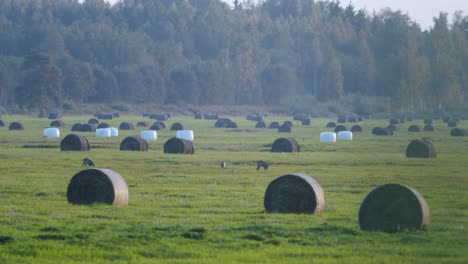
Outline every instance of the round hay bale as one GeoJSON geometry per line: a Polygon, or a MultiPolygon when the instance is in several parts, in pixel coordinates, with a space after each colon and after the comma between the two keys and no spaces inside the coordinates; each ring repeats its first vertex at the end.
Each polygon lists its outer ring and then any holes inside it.
{"type": "Polygon", "coordinates": [[[89,151],[91,147],[86,137],[80,135],[72,134],[68,134],[61,142],[60,147],[61,151],[89,151]]]}
{"type": "Polygon", "coordinates": [[[95,203],[103,203],[111,205],[127,205],[129,200],[128,187],[124,179],[117,173],[109,169],[97,169],[93,168],[81,171],[72,177],[67,189],[67,199],[69,203],[77,205],[87,205],[95,203]]]}
{"type": "Polygon", "coordinates": [[[173,124],[170,129],[172,131],[184,130],[184,126],[180,123],[177,122],[173,124]]]}
{"type": "Polygon", "coordinates": [[[295,139],[290,137],[291,138],[280,138],[276,139],[272,145],[271,150],[271,152],[277,152],[275,153],[286,152],[300,152],[300,147],[298,143],[295,139]]]}
{"type": "Polygon", "coordinates": [[[411,158],[436,158],[436,152],[432,142],[426,139],[415,139],[410,142],[407,147],[406,152],[406,157],[411,158]]]}
{"type": "Polygon", "coordinates": [[[96,118],[92,118],[90,119],[89,119],[87,123],[90,124],[99,124],[99,122],[96,118]]]}
{"type": "Polygon", "coordinates": [[[114,117],[112,113],[108,114],[100,114],[96,117],[99,119],[112,120],[114,117]]]}
{"type": "Polygon", "coordinates": [[[295,213],[318,214],[325,209],[325,199],[323,190],[319,183],[314,179],[306,174],[298,173],[293,173],[281,176],[273,180],[268,186],[265,192],[264,201],[264,206],[267,213],[295,213]]]}
{"type": "Polygon", "coordinates": [[[424,124],[432,124],[433,122],[433,120],[429,118],[425,119],[424,120],[424,124]]]}
{"type": "Polygon", "coordinates": [[[339,116],[337,119],[337,123],[346,123],[347,121],[347,117],[345,116],[339,116]]]}
{"type": "Polygon", "coordinates": [[[123,140],[122,141],[120,145],[120,150],[123,151],[148,151],[148,144],[146,140],[139,136],[130,136],[128,137],[127,137],[123,140]]]}
{"type": "Polygon", "coordinates": [[[373,127],[372,134],[374,135],[385,136],[389,135],[393,135],[393,131],[392,131],[388,129],[379,127],[375,127],[374,129],[373,127]]]}
{"type": "Polygon", "coordinates": [[[230,119],[226,118],[221,118],[217,120],[214,125],[217,128],[224,128],[228,127],[228,126],[232,121],[230,119]]]}
{"type": "Polygon", "coordinates": [[[309,126],[311,123],[311,119],[309,118],[305,118],[301,120],[301,125],[305,126],[309,126]]]}
{"type": "Polygon", "coordinates": [[[279,127],[278,128],[278,132],[281,133],[290,133],[292,129],[291,126],[290,126],[287,124],[283,124],[279,127]]]}
{"type": "Polygon", "coordinates": [[[266,127],[266,123],[263,121],[259,121],[257,122],[255,127],[258,128],[265,128],[266,127]]]}
{"type": "Polygon", "coordinates": [[[81,126],[81,130],[79,131],[84,132],[95,132],[96,130],[96,126],[93,124],[82,124],[81,126]]]}
{"type": "Polygon", "coordinates": [[[204,119],[204,115],[201,113],[195,113],[194,115],[194,119],[204,119]]]}
{"type": "Polygon", "coordinates": [[[253,113],[255,114],[251,114],[247,115],[246,119],[252,121],[261,121],[263,120],[263,116],[262,115],[258,113],[253,113]]]}
{"type": "Polygon", "coordinates": [[[48,115],[48,119],[61,119],[62,117],[62,113],[49,113],[48,115]]]}
{"type": "Polygon", "coordinates": [[[400,120],[396,118],[390,118],[389,121],[390,126],[391,125],[395,125],[400,123],[400,120]]]}
{"type": "Polygon", "coordinates": [[[468,135],[467,131],[465,129],[459,128],[455,128],[451,130],[450,135],[453,136],[463,137],[467,135],[468,135]]]}
{"type": "Polygon", "coordinates": [[[4,121],[2,120],[0,120],[0,126],[3,127],[6,125],[4,121]]]}
{"type": "Polygon", "coordinates": [[[360,122],[364,121],[365,118],[362,116],[358,116],[357,118],[358,122],[360,122]]]}
{"type": "Polygon", "coordinates": [[[363,130],[361,126],[359,125],[355,125],[351,127],[351,132],[355,133],[356,132],[362,132],[363,130]]]}
{"type": "Polygon", "coordinates": [[[434,127],[431,125],[426,125],[423,127],[423,131],[430,132],[434,131],[434,127]]]}
{"type": "Polygon", "coordinates": [[[64,121],[62,120],[55,120],[51,122],[50,125],[52,127],[64,127],[65,125],[64,121]]]}
{"type": "Polygon", "coordinates": [[[133,123],[129,122],[123,122],[119,125],[119,129],[122,130],[134,130],[135,127],[134,127],[133,123]]]}
{"type": "Polygon", "coordinates": [[[120,113],[118,112],[113,112],[112,114],[113,118],[117,118],[120,117],[120,113]]]}
{"type": "Polygon", "coordinates": [[[97,129],[109,128],[111,126],[109,124],[105,123],[100,123],[97,127],[97,129]]]}
{"type": "Polygon", "coordinates": [[[163,122],[159,121],[155,122],[150,128],[150,130],[163,130],[167,127],[166,126],[163,122]]]}
{"type": "Polygon", "coordinates": [[[310,117],[310,115],[306,113],[298,113],[293,115],[293,120],[297,121],[301,121],[305,119],[309,119],[310,117]]]}
{"type": "Polygon", "coordinates": [[[395,125],[389,125],[385,128],[388,130],[394,132],[398,130],[398,127],[395,125]]]}
{"type": "Polygon", "coordinates": [[[447,124],[448,127],[457,127],[457,120],[452,119],[448,121],[447,124]]]}
{"type": "Polygon", "coordinates": [[[327,143],[332,143],[336,142],[336,137],[337,137],[336,133],[332,132],[321,132],[320,135],[320,142],[327,143]]]}
{"type": "Polygon", "coordinates": [[[280,126],[279,122],[274,121],[270,123],[269,126],[270,129],[278,129],[280,126]]]}
{"type": "Polygon", "coordinates": [[[328,128],[332,128],[337,126],[335,122],[330,122],[328,123],[327,123],[326,127],[328,128]]]}
{"type": "Polygon", "coordinates": [[[289,125],[287,126],[293,127],[293,123],[290,121],[285,121],[284,120],[283,125],[289,125]]]}
{"type": "Polygon", "coordinates": [[[420,132],[421,130],[421,128],[417,125],[412,125],[408,128],[408,132],[420,132]]]}
{"type": "Polygon", "coordinates": [[[406,117],[405,116],[401,116],[399,119],[399,121],[401,124],[405,123],[406,119],[406,117]]]}
{"type": "Polygon", "coordinates": [[[182,139],[192,141],[194,140],[194,135],[193,130],[180,130],[176,132],[176,137],[182,139]]]}
{"type": "Polygon", "coordinates": [[[428,205],[422,196],[415,190],[407,186],[399,184],[385,184],[374,189],[365,197],[360,206],[359,213],[359,225],[362,230],[375,231],[393,232],[401,230],[411,230],[420,229],[430,223],[430,214],[428,205]]]}
{"type": "Polygon", "coordinates": [[[160,121],[166,121],[168,120],[168,116],[165,114],[151,114],[150,117],[150,119],[154,119],[160,121]]]}
{"type": "Polygon", "coordinates": [[[339,125],[335,127],[334,132],[337,133],[341,132],[342,131],[347,131],[347,128],[343,125],[339,125]]]}
{"type": "Polygon", "coordinates": [[[192,141],[187,140],[178,138],[177,137],[173,137],[168,140],[164,145],[164,153],[169,154],[194,154],[195,150],[194,146],[192,141]]]}
{"type": "Polygon", "coordinates": [[[204,113],[204,116],[206,120],[217,120],[219,118],[218,114],[204,113]]]}
{"type": "Polygon", "coordinates": [[[71,131],[73,132],[77,131],[81,131],[82,124],[80,123],[76,123],[72,126],[71,131]]]}
{"type": "Polygon", "coordinates": [[[233,122],[230,122],[227,126],[227,128],[238,128],[238,127],[237,123],[233,122]]]}
{"type": "Polygon", "coordinates": [[[12,122],[9,126],[9,130],[24,130],[24,127],[23,123],[19,122],[12,122]]]}
{"type": "Polygon", "coordinates": [[[148,125],[148,122],[144,121],[139,121],[141,122],[138,122],[136,126],[139,127],[148,127],[149,123],[148,125]]]}
{"type": "Polygon", "coordinates": [[[357,122],[357,117],[353,116],[349,116],[347,120],[348,122],[353,123],[357,122]]]}
{"type": "Polygon", "coordinates": [[[338,140],[347,141],[351,141],[353,139],[353,135],[352,132],[348,131],[339,131],[337,134],[337,138],[338,140]]]}

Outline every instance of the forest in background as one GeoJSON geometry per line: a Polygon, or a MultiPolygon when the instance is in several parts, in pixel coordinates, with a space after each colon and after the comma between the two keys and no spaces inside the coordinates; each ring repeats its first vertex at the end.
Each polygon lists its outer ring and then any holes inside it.
{"type": "Polygon", "coordinates": [[[374,98],[385,98],[394,113],[440,112],[455,107],[466,107],[468,100],[468,17],[461,12],[455,13],[451,22],[446,13],[440,13],[429,30],[424,30],[406,14],[388,9],[375,13],[359,10],[349,4],[344,7],[337,1],[292,0],[236,1],[233,7],[219,0],[123,0],[113,6],[102,0],[13,0],[0,0],[0,108],[9,111],[49,111],[53,109],[72,110],[84,104],[111,104],[117,102],[132,105],[146,104],[167,105],[247,105],[289,107],[294,105],[297,110],[309,110],[319,103],[338,104],[344,98],[353,98],[354,112],[365,115],[372,110],[362,102],[374,98]]]}

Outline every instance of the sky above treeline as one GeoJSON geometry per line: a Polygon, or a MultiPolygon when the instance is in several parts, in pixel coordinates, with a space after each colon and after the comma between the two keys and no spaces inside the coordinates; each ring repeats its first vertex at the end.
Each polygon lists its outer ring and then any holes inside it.
{"type": "MultiPolygon", "coordinates": [[[[421,25],[421,29],[425,30],[431,28],[433,24],[433,17],[437,17],[441,11],[449,14],[449,18],[451,18],[454,12],[460,10],[464,12],[464,16],[468,14],[468,0],[342,0],[341,3],[344,6],[351,2],[357,9],[366,9],[370,14],[374,11],[378,12],[383,9],[388,7],[395,11],[400,9],[403,13],[407,13],[411,19],[421,25]]],[[[221,0],[232,5],[233,0],[221,0]]],[[[120,0],[108,0],[109,2],[114,3],[120,0]]]]}

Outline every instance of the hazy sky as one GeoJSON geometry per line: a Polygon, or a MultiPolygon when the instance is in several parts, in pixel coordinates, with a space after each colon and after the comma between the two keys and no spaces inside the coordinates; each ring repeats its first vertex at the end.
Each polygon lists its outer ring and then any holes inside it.
{"type": "MultiPolygon", "coordinates": [[[[389,7],[393,10],[400,10],[408,14],[412,19],[420,24],[423,29],[427,29],[433,25],[433,17],[438,16],[440,11],[446,12],[451,15],[458,10],[462,10],[465,16],[468,15],[468,0],[341,0],[342,4],[347,5],[350,1],[355,5],[357,9],[366,8],[371,14],[373,10],[378,11],[386,7],[389,7]]],[[[230,3],[234,0],[221,0],[230,3]]],[[[110,2],[116,2],[119,0],[107,0],[110,2]]]]}

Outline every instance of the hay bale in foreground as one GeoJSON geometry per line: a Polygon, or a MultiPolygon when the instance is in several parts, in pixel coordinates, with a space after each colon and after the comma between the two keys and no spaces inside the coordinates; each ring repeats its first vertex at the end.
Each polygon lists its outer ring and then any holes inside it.
{"type": "Polygon", "coordinates": [[[347,128],[343,125],[337,125],[339,126],[335,127],[334,132],[337,133],[341,132],[342,131],[347,131],[347,128]]]}
{"type": "Polygon", "coordinates": [[[436,158],[436,152],[432,142],[426,139],[416,139],[411,141],[407,147],[406,152],[406,157],[411,158],[436,158]]]}
{"type": "Polygon", "coordinates": [[[434,127],[431,125],[426,125],[423,127],[423,131],[427,132],[431,132],[434,131],[434,127]]]}
{"type": "Polygon", "coordinates": [[[306,174],[298,173],[294,173],[290,174],[284,175],[273,180],[267,187],[264,198],[264,206],[267,213],[299,213],[318,214],[325,209],[325,199],[323,190],[319,183],[314,179],[306,174]]]}
{"type": "Polygon", "coordinates": [[[359,225],[362,230],[393,232],[401,230],[413,230],[422,228],[430,223],[430,214],[428,205],[422,196],[415,190],[407,186],[399,184],[385,184],[374,189],[365,197],[361,204],[359,211],[359,225]]]}
{"type": "Polygon", "coordinates": [[[71,130],[72,132],[81,131],[82,124],[80,123],[76,123],[72,126],[71,130]]]}
{"type": "Polygon", "coordinates": [[[278,129],[280,126],[279,122],[275,121],[274,121],[270,123],[269,126],[270,129],[278,129]]]}
{"type": "Polygon", "coordinates": [[[128,122],[123,122],[119,125],[119,129],[122,130],[134,130],[135,128],[133,124],[134,123],[128,122]]]}
{"type": "Polygon", "coordinates": [[[373,127],[372,134],[374,135],[385,136],[389,135],[393,135],[393,131],[392,131],[388,129],[379,127],[375,127],[374,129],[373,127]]]}
{"type": "Polygon", "coordinates": [[[450,135],[452,136],[456,136],[463,137],[468,135],[467,131],[465,129],[459,128],[455,128],[451,130],[450,135]]]}
{"type": "Polygon", "coordinates": [[[361,126],[359,125],[353,125],[355,126],[351,127],[351,132],[355,133],[356,132],[362,132],[363,130],[361,126]]]}
{"type": "Polygon", "coordinates": [[[50,123],[50,127],[64,127],[65,125],[64,121],[62,120],[55,120],[50,123]]]}
{"type": "Polygon", "coordinates": [[[412,125],[408,128],[408,132],[420,132],[421,130],[421,128],[417,125],[412,125]]]}
{"type": "Polygon", "coordinates": [[[291,138],[280,138],[276,139],[272,145],[271,150],[271,152],[281,153],[282,152],[300,152],[300,147],[298,143],[295,139],[290,137],[291,138]]]}
{"type": "Polygon", "coordinates": [[[181,123],[177,122],[173,124],[170,129],[171,131],[175,131],[184,130],[184,126],[181,123]]]}
{"type": "Polygon", "coordinates": [[[96,169],[88,169],[81,171],[72,177],[67,189],[67,199],[70,204],[87,205],[95,203],[103,203],[111,205],[127,205],[129,200],[128,187],[124,179],[117,173],[108,169],[96,169]]]}
{"type": "Polygon", "coordinates": [[[61,151],[89,151],[91,147],[86,137],[80,135],[72,134],[68,134],[61,142],[60,147],[61,151]]]}
{"type": "Polygon", "coordinates": [[[23,123],[19,122],[12,122],[9,127],[9,130],[24,130],[24,126],[23,123]]]}
{"type": "Polygon", "coordinates": [[[96,127],[99,129],[108,128],[111,126],[109,124],[105,123],[101,123],[96,127]]]}
{"type": "Polygon", "coordinates": [[[177,137],[173,137],[168,140],[164,145],[164,153],[169,154],[194,154],[195,150],[195,148],[192,141],[187,140],[178,138],[177,137]]]}
{"type": "Polygon", "coordinates": [[[259,121],[257,122],[255,127],[258,128],[265,128],[266,127],[266,123],[263,121],[259,121]]]}
{"type": "Polygon", "coordinates": [[[127,137],[123,140],[122,141],[120,145],[120,150],[123,151],[148,151],[148,144],[146,140],[138,136],[130,136],[128,137],[127,137]]]}
{"type": "Polygon", "coordinates": [[[278,128],[278,132],[281,133],[290,133],[292,129],[290,128],[292,127],[287,124],[283,124],[279,127],[278,128]]]}
{"type": "Polygon", "coordinates": [[[335,122],[330,122],[328,123],[327,123],[326,127],[328,128],[332,128],[337,126],[335,122]]]}

